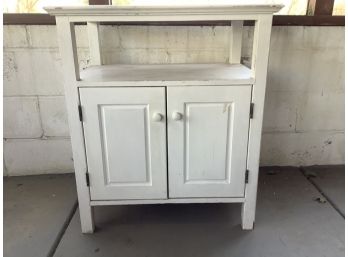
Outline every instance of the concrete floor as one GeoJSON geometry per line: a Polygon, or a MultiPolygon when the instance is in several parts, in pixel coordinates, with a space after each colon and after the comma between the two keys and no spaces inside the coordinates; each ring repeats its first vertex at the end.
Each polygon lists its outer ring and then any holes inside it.
{"type": "Polygon", "coordinates": [[[51,256],[63,231],[64,225],[69,222],[69,218],[76,209],[77,199],[74,178],[73,174],[65,175],[46,175],[40,176],[8,177],[4,178],[4,256],[9,257],[32,256],[38,257],[51,256]]]}
{"type": "Polygon", "coordinates": [[[344,218],[345,212],[344,189],[345,191],[344,179],[342,179],[342,174],[344,174],[344,166],[313,166],[304,168],[305,174],[317,188],[331,203],[344,218]]]}
{"type": "Polygon", "coordinates": [[[98,207],[95,212],[97,231],[92,235],[82,235],[80,230],[79,215],[75,207],[76,195],[70,191],[75,189],[72,175],[6,178],[4,185],[4,256],[36,256],[56,256],[83,257],[94,256],[147,257],[166,256],[229,257],[234,256],[297,257],[344,256],[344,168],[335,166],[327,167],[293,168],[261,168],[256,222],[254,231],[242,231],[240,227],[240,204],[189,204],[167,205],[118,206],[98,207]],[[312,176],[307,178],[309,169],[312,176]]]}

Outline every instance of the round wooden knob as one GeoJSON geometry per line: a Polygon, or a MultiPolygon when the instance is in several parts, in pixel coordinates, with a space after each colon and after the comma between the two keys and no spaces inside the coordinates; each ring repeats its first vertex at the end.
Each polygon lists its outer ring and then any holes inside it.
{"type": "Polygon", "coordinates": [[[172,119],[177,121],[182,119],[183,117],[183,115],[181,113],[177,112],[173,112],[172,115],[172,119]]]}
{"type": "Polygon", "coordinates": [[[163,119],[163,115],[159,113],[154,113],[152,117],[152,120],[156,122],[158,122],[162,120],[163,119]]]}

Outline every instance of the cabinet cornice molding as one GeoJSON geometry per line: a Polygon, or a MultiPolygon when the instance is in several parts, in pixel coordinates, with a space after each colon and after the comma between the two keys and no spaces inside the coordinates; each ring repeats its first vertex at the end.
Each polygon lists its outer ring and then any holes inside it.
{"type": "Polygon", "coordinates": [[[131,6],[133,7],[125,6],[95,6],[73,7],[69,6],[63,7],[57,7],[53,6],[44,8],[50,15],[59,16],[129,16],[127,17],[136,16],[149,16],[168,15],[172,16],[183,15],[191,15],[193,20],[195,20],[195,16],[200,15],[247,15],[268,14],[272,14],[280,10],[284,6],[280,4],[265,4],[263,5],[215,5],[193,6],[131,6]]]}

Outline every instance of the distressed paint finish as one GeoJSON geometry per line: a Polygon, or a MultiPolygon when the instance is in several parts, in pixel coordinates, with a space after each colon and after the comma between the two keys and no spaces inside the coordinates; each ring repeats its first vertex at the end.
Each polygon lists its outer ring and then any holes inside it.
{"type": "Polygon", "coordinates": [[[264,102],[266,86],[266,82],[268,63],[268,58],[271,32],[272,16],[261,16],[255,23],[252,57],[251,62],[251,67],[255,80],[252,91],[252,103],[255,105],[253,113],[253,117],[250,121],[248,150],[247,161],[247,168],[250,173],[250,177],[249,181],[246,185],[245,192],[245,201],[242,207],[242,225],[243,229],[252,229],[254,225],[256,204],[260,154],[261,140],[263,116],[264,102]]]}
{"type": "Polygon", "coordinates": [[[167,87],[168,142],[168,154],[169,198],[208,197],[244,197],[245,177],[249,122],[249,113],[251,93],[251,86],[229,85],[231,86],[167,87]],[[181,119],[174,119],[177,112],[181,115],[181,119]]]}
{"type": "Polygon", "coordinates": [[[78,95],[78,89],[75,85],[76,81],[80,79],[75,36],[75,31],[74,26],[70,23],[68,19],[64,17],[56,18],[58,36],[58,40],[61,54],[64,65],[63,64],[64,74],[64,84],[66,100],[68,112],[68,116],[72,145],[73,156],[78,198],[80,211],[81,226],[84,233],[91,233],[94,231],[93,210],[90,204],[90,193],[86,181],[87,166],[84,143],[84,138],[82,129],[82,125],[79,119],[78,108],[80,103],[78,95]]]}
{"type": "Polygon", "coordinates": [[[91,200],[145,199],[167,199],[167,177],[166,168],[167,164],[166,157],[166,130],[165,107],[165,87],[144,87],[142,88],[111,87],[107,88],[79,88],[84,120],[83,121],[89,177],[91,182],[90,191],[91,200]],[[159,119],[153,118],[156,114],[160,115],[159,119]]]}
{"type": "Polygon", "coordinates": [[[257,184],[261,135],[271,27],[273,13],[281,9],[282,5],[229,5],[231,6],[159,7],[88,7],[84,8],[64,7],[51,7],[45,9],[56,17],[59,46],[64,65],[65,93],[67,99],[68,113],[72,142],[78,195],[80,206],[82,232],[89,233],[94,231],[91,200],[115,200],[171,198],[184,197],[206,198],[215,197],[244,197],[242,209],[242,229],[252,229],[255,216],[257,184]],[[201,65],[193,66],[198,72],[191,71],[188,65],[184,66],[185,71],[178,72],[177,66],[173,65],[162,69],[142,67],[135,72],[141,76],[123,74],[115,76],[112,72],[119,70],[117,66],[98,67],[97,73],[93,68],[87,68],[84,74],[80,74],[80,64],[78,58],[74,22],[87,22],[91,60],[92,64],[101,64],[98,22],[107,21],[152,21],[225,20],[240,21],[232,25],[230,37],[229,63],[237,63],[238,70],[232,70],[229,80],[229,87],[220,87],[218,82],[226,80],[221,68],[213,69],[212,74],[205,78],[207,66],[201,65]],[[242,20],[255,20],[251,66],[246,75],[238,68],[241,54],[242,20]],[[158,124],[150,124],[150,115],[159,122],[166,102],[174,123],[158,124]],[[206,169],[224,170],[223,178],[217,174],[208,174],[202,171],[200,155],[216,154],[217,158],[206,158],[206,169]],[[165,88],[147,88],[158,81],[166,82],[178,83],[181,87],[167,87],[168,95],[164,96],[165,88]],[[209,123],[216,123],[227,130],[227,135],[215,129],[205,130],[209,123]],[[122,136],[133,138],[138,145],[134,145],[135,153],[127,153],[127,147],[134,144],[122,136]],[[250,101],[256,104],[257,108],[249,124],[250,101]],[[166,152],[163,144],[167,144],[169,162],[166,170],[165,160],[166,152]],[[168,140],[157,135],[165,135],[165,125],[168,125],[168,140]],[[247,180],[244,176],[248,169],[253,178],[247,180]],[[201,83],[209,87],[184,87],[201,83]],[[205,137],[208,142],[208,147],[199,144],[205,137]],[[167,171],[169,178],[169,194],[165,180],[167,171]],[[185,74],[179,79],[172,78],[175,73],[185,74]],[[176,125],[184,120],[184,130],[176,125]],[[86,183],[84,173],[93,180],[86,183]],[[183,158],[178,157],[180,152],[186,153],[183,158]],[[217,180],[224,181],[222,185],[217,185],[217,180]],[[181,97],[186,92],[190,98],[181,97]],[[218,114],[217,109],[222,109],[223,114],[218,114]],[[163,78],[158,77],[157,73],[163,73],[163,78]],[[240,73],[246,78],[240,81],[240,73]],[[136,85],[144,88],[131,87],[123,87],[136,85]],[[77,108],[81,114],[77,119],[77,108]],[[160,113],[152,113],[154,108],[160,113]],[[209,149],[210,145],[219,149],[209,149]],[[145,147],[144,154],[139,150],[145,147]],[[127,163],[136,162],[135,166],[127,163]],[[203,134],[198,133],[202,128],[203,134]]]}

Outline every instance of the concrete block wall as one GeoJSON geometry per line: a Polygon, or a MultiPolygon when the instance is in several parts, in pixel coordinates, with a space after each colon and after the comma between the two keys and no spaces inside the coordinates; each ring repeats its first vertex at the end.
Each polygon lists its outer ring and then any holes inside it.
{"type": "MultiPolygon", "coordinates": [[[[344,163],[344,27],[283,27],[272,28],[271,48],[262,142],[261,165],[289,165],[340,164],[344,163]]],[[[57,41],[55,26],[32,25],[24,26],[4,25],[4,153],[5,175],[35,174],[73,172],[73,165],[63,88],[62,68],[57,41]]],[[[228,55],[228,27],[174,26],[170,27],[152,26],[101,26],[101,37],[104,63],[197,63],[226,62],[228,55]]],[[[77,26],[76,31],[80,69],[89,65],[89,52],[85,26],[77,26]]],[[[246,26],[243,36],[243,57],[250,58],[252,41],[252,28],[246,26]]]]}

